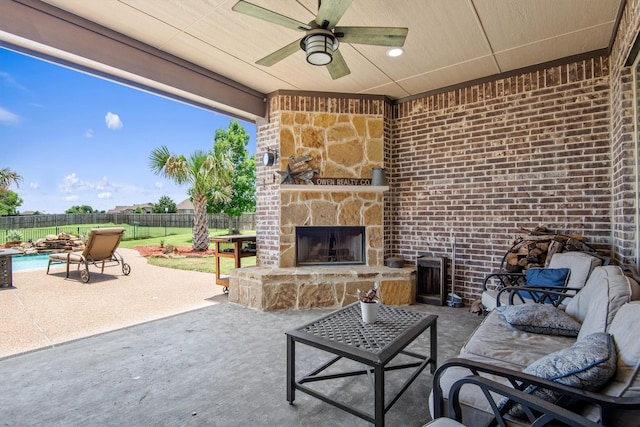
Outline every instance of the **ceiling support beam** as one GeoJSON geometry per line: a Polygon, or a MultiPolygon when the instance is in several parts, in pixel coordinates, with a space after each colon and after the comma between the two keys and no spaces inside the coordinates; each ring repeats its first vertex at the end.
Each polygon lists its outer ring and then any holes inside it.
{"type": "Polygon", "coordinates": [[[255,122],[263,120],[266,114],[266,96],[239,83],[77,16],[42,2],[31,0],[0,0],[0,46],[21,52],[82,71],[238,118],[255,122]]]}

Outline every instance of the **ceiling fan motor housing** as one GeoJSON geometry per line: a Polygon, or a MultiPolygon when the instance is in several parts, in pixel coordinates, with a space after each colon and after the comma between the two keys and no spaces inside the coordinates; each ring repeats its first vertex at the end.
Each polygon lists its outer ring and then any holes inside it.
{"type": "Polygon", "coordinates": [[[313,65],[322,66],[329,64],[333,58],[333,52],[337,50],[339,45],[338,39],[336,37],[331,31],[323,29],[313,29],[308,32],[306,36],[301,39],[300,44],[301,48],[306,52],[306,56],[307,62],[313,65]]]}

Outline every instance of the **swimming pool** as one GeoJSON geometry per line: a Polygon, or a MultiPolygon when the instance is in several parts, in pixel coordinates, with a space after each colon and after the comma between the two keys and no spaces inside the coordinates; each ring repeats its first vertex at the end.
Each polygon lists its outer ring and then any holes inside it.
{"type": "Polygon", "coordinates": [[[28,255],[12,256],[12,270],[17,272],[20,271],[26,271],[30,270],[43,269],[47,267],[49,258],[49,255],[45,254],[39,254],[35,255],[28,255]]]}

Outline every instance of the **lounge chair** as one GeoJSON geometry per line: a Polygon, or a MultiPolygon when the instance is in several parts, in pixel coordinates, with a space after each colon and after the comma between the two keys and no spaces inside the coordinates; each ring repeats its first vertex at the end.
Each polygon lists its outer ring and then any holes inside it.
{"type": "Polygon", "coordinates": [[[131,268],[116,251],[125,230],[119,226],[112,228],[106,228],[92,229],[87,240],[83,251],[63,253],[55,253],[50,255],[47,270],[47,275],[52,264],[66,264],[66,278],[69,278],[69,268],[70,264],[77,264],[79,271],[82,264],[85,268],[80,271],[80,276],[83,282],[87,283],[90,279],[89,268],[89,263],[98,266],[99,262],[102,274],[106,263],[121,265],[123,274],[128,276],[131,272],[131,268]]]}

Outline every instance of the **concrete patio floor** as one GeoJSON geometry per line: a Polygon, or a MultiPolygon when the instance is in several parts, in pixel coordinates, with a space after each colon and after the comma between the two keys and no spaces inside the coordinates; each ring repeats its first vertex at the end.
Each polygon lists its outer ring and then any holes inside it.
{"type": "MultiPolygon", "coordinates": [[[[0,408],[0,424],[15,426],[47,425],[68,426],[369,426],[367,422],[304,394],[298,392],[293,407],[286,402],[286,344],[284,332],[311,321],[332,310],[318,310],[295,312],[259,312],[229,303],[219,287],[212,284],[211,275],[152,267],[134,251],[120,251],[134,271],[126,278],[114,267],[105,275],[95,274],[87,285],[74,278],[64,279],[63,273],[46,276],[43,271],[16,273],[14,279],[15,289],[0,290],[0,307],[3,323],[0,327],[0,348],[5,356],[0,362],[0,394],[4,401],[0,408]],[[40,294],[30,283],[43,277],[47,286],[40,294]],[[20,335],[20,324],[31,339],[9,338],[16,332],[20,335]]],[[[418,304],[409,308],[438,315],[438,357],[440,362],[454,356],[481,319],[467,310],[418,304]]],[[[388,426],[420,426],[430,419],[427,402],[432,376],[426,369],[386,415],[388,426]]],[[[364,376],[332,383],[332,393],[350,404],[366,409],[372,408],[371,387],[364,376]]],[[[327,360],[327,354],[302,346],[297,346],[297,366],[302,373],[327,360]]],[[[400,370],[387,375],[387,392],[399,387],[406,377],[400,370]]],[[[419,352],[427,352],[429,345],[427,332],[410,347],[419,352]]]]}

